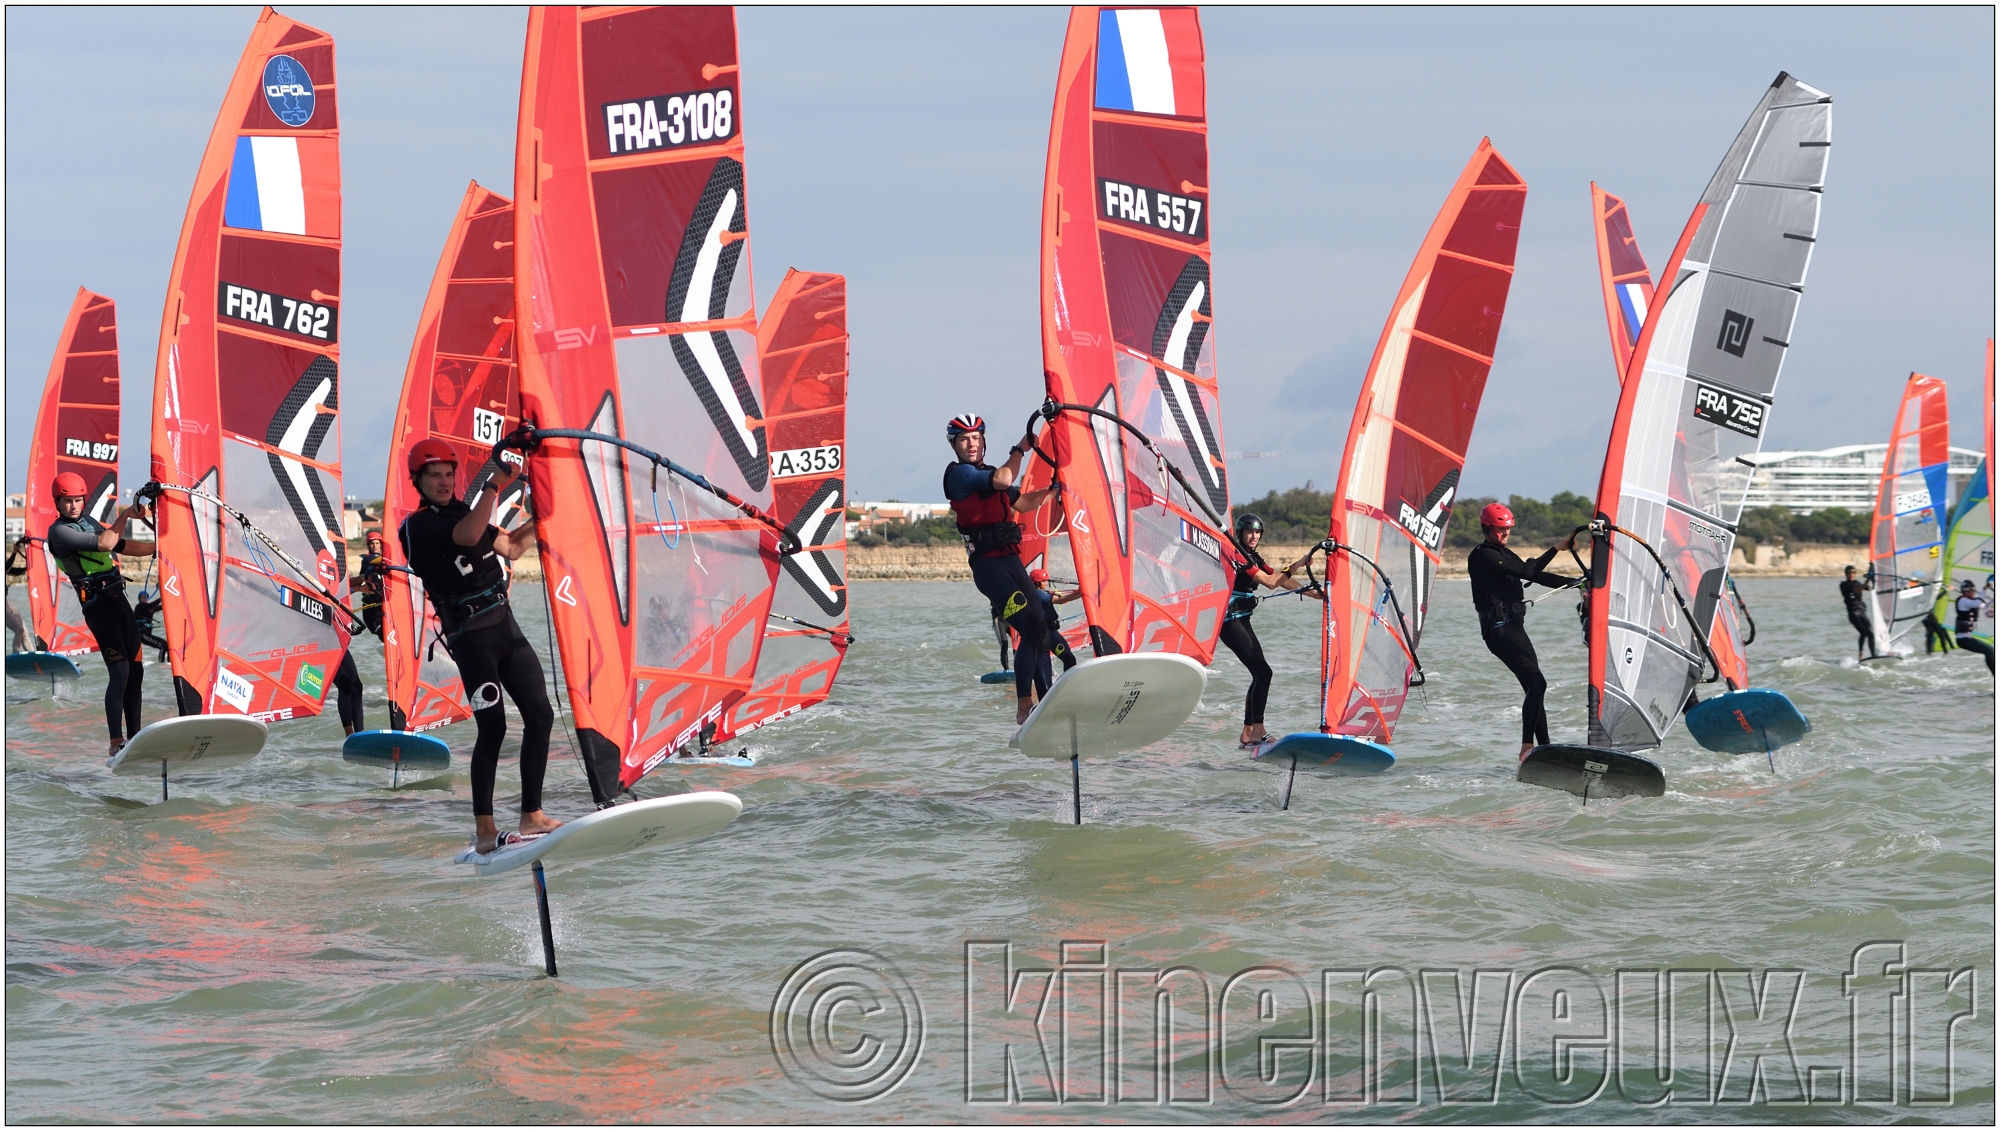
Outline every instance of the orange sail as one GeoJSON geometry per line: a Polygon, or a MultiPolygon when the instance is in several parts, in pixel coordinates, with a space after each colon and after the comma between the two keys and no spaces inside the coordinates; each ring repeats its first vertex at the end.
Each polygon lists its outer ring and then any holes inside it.
{"type": "Polygon", "coordinates": [[[1224,528],[1229,508],[1212,329],[1208,150],[1202,37],[1195,8],[1073,8],[1060,65],[1046,171],[1041,252],[1043,359],[1047,394],[1059,407],[1022,482],[1030,492],[1060,478],[1066,494],[1029,518],[1022,554],[1029,564],[1078,579],[1095,652],[1172,651],[1209,661],[1221,628],[1231,578],[1224,528]]]}
{"type": "Polygon", "coordinates": [[[153,479],[167,487],[158,511],[165,630],[181,713],[242,713],[269,720],[317,714],[348,642],[339,432],[340,176],[334,45],[330,36],[265,8],[233,75],[198,170],[170,276],[156,366],[151,458],[153,479]]]}
{"type": "Polygon", "coordinates": [[[796,537],[798,550],[784,555],[752,691],[729,711],[712,741],[722,741],[815,705],[827,698],[850,643],[845,531],[846,417],[848,374],[846,279],[839,274],[788,271],[760,325],[759,348],[763,377],[776,517],[796,537]]]}
{"type": "Polygon", "coordinates": [[[88,489],[84,513],[108,525],[118,508],[117,467],[119,444],[120,377],[117,347],[115,303],[80,287],[67,317],[47,379],[30,447],[24,503],[26,534],[34,549],[26,555],[31,627],[39,642],[35,649],[69,656],[98,650],[96,640],[84,620],[79,599],[42,539],[58,517],[50,490],[56,476],[67,471],[81,475],[88,489]]]}
{"type": "Polygon", "coordinates": [[[1944,563],[1942,548],[1949,525],[1949,421],[1947,389],[1943,380],[1912,372],[1906,383],[1880,474],[1870,540],[1871,600],[1868,605],[1876,643],[1883,653],[1907,655],[1915,651],[1907,639],[1921,635],[1922,622],[1937,600],[1944,563]]]}
{"type": "MultiPolygon", "coordinates": [[[[1653,299],[1654,286],[1622,199],[1604,192],[1594,181],[1591,185],[1601,280],[1618,381],[1623,384],[1653,299]]],[[[1745,626],[1749,614],[1732,579],[1728,583],[1729,599],[1718,601],[1709,642],[1722,680],[1734,691],[1749,687],[1745,626]]]]}
{"type": "Polygon", "coordinates": [[[515,236],[516,311],[531,323],[519,351],[523,419],[544,437],[529,464],[539,550],[582,755],[597,801],[604,803],[710,728],[752,687],[778,567],[777,538],[764,515],[772,499],[749,254],[736,22],[730,8],[535,8],[530,13],[517,145],[515,236]]]}
{"type": "Polygon", "coordinates": [[[1328,534],[1341,549],[1328,558],[1328,592],[1322,637],[1322,731],[1388,742],[1418,670],[1416,655],[1448,522],[1506,306],[1527,186],[1489,141],[1482,139],[1434,221],[1398,294],[1362,387],[1342,457],[1328,534]]]}
{"type": "MultiPolygon", "coordinates": [[[[514,362],[513,209],[509,200],[474,183],[468,185],[445,245],[420,318],[403,385],[385,478],[385,554],[391,565],[408,567],[397,532],[406,516],[423,505],[407,470],[407,454],[416,443],[431,436],[448,440],[460,456],[465,498],[475,499],[493,470],[492,447],[519,424],[519,389],[514,362]]],[[[440,632],[435,614],[427,606],[421,581],[404,570],[391,570],[383,576],[383,636],[391,730],[423,731],[471,717],[456,665],[438,643],[440,632]]],[[[494,513],[496,524],[510,531],[528,520],[526,478],[515,478],[494,513]]]]}

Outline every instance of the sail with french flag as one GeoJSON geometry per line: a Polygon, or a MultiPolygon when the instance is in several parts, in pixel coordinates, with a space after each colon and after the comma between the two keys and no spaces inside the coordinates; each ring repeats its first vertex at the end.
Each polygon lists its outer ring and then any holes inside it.
{"type": "Polygon", "coordinates": [[[337,144],[330,138],[249,135],[236,138],[223,219],[227,227],[257,231],[331,238],[339,238],[340,208],[337,144]]]}
{"type": "Polygon", "coordinates": [[[1200,32],[1194,9],[1108,8],[1099,10],[1096,108],[1195,118],[1205,117],[1203,54],[1200,32]]]}

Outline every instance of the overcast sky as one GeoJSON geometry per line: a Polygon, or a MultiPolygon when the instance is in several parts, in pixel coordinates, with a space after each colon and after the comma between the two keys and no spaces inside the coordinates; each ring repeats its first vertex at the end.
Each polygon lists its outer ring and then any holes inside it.
{"type": "MultiPolygon", "coordinates": [[[[1985,340],[1994,333],[1994,32],[1992,8],[1547,8],[1204,9],[1211,123],[1216,336],[1227,448],[1283,453],[1231,466],[1236,502],[1308,481],[1330,488],[1359,382],[1410,258],[1474,145],[1487,134],[1530,184],[1516,276],[1464,483],[1469,495],[1593,493],[1617,393],[1592,248],[1588,182],[1626,197],[1648,262],[1658,271],[1722,153],[1776,73],[1785,69],[1835,97],[1834,140],[1820,231],[1766,449],[1886,441],[1903,379],[1917,369],[1950,382],[1955,445],[1979,448],[1985,340]]],[[[850,499],[937,498],[947,416],[972,409],[1012,430],[1041,399],[1036,255],[1047,129],[1066,13],[1061,9],[764,9],[740,12],[752,249],[761,310],[788,266],[847,273],[851,305],[850,499]]],[[[160,305],[192,179],[228,77],[254,23],[255,9],[6,9],[6,468],[8,491],[20,490],[35,407],[66,308],[79,284],[118,300],[124,370],[124,485],[143,480],[160,305]]],[[[349,494],[379,497],[395,400],[426,285],[468,177],[510,196],[524,9],[284,8],[337,38],[345,189],[345,273],[341,314],[346,481],[349,494]]]]}

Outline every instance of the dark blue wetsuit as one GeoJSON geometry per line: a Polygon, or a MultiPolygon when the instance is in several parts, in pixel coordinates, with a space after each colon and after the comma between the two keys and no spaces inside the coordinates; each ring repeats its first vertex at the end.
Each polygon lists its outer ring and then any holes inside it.
{"type": "Polygon", "coordinates": [[[1034,680],[1038,693],[1045,695],[1054,678],[1051,656],[1061,659],[1065,673],[1077,663],[1076,658],[1060,633],[1061,619],[1052,593],[1038,587],[1030,593],[1041,612],[1047,631],[1047,650],[1043,655],[1034,680]]]}
{"type": "Polygon", "coordinates": [[[1047,661],[1047,627],[1043,616],[1029,595],[1037,591],[1019,557],[1020,527],[1013,520],[1012,505],[1021,495],[1017,485],[1000,491],[992,488],[993,467],[957,462],[945,469],[943,484],[947,499],[951,502],[961,535],[965,538],[975,585],[990,601],[993,616],[1012,626],[1019,638],[1014,664],[1017,698],[1029,698],[1047,661]]]}

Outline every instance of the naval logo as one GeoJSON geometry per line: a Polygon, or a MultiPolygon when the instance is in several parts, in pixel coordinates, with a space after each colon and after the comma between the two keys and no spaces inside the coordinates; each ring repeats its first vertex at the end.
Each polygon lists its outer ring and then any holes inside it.
{"type": "Polygon", "coordinates": [[[313,116],[315,97],[312,79],[301,65],[289,55],[276,55],[267,61],[263,74],[263,91],[272,113],[285,124],[295,128],[304,126],[313,116]]]}

